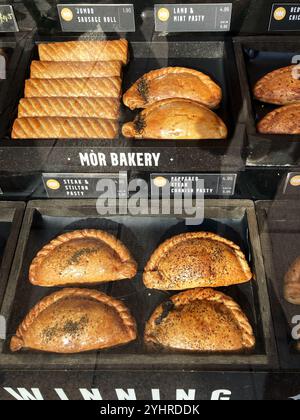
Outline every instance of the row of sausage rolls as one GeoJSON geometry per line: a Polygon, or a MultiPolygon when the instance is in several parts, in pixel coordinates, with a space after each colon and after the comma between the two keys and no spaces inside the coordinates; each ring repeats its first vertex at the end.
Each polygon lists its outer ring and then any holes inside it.
{"type": "Polygon", "coordinates": [[[100,138],[113,139],[117,137],[119,128],[118,121],[120,114],[120,100],[122,92],[122,68],[128,61],[128,44],[126,40],[117,41],[80,41],[45,44],[38,45],[40,61],[33,61],[30,70],[30,79],[25,82],[25,98],[20,101],[18,113],[18,117],[13,126],[12,138],[16,139],[33,138],[100,138]]]}

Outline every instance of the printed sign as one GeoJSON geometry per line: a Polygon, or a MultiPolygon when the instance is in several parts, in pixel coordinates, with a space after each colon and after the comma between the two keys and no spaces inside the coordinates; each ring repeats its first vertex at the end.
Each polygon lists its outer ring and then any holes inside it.
{"type": "Polygon", "coordinates": [[[18,32],[19,30],[17,22],[15,16],[13,8],[11,5],[0,5],[0,32],[18,32]]]}
{"type": "Polygon", "coordinates": [[[155,189],[159,189],[165,187],[169,182],[171,190],[171,195],[174,196],[178,195],[193,196],[197,194],[203,194],[206,196],[234,196],[237,176],[236,174],[228,174],[224,175],[216,174],[152,174],[151,177],[152,192],[154,193],[155,189]],[[200,181],[204,181],[204,189],[203,186],[203,182],[200,181]],[[201,187],[201,190],[197,189],[201,187]]]}
{"type": "Polygon", "coordinates": [[[295,195],[300,195],[300,173],[293,172],[288,174],[287,177],[284,187],[284,194],[295,195]]]}
{"type": "Polygon", "coordinates": [[[104,180],[112,180],[117,187],[117,191],[119,198],[127,198],[127,173],[109,174],[81,174],[45,173],[43,176],[43,181],[47,194],[49,198],[68,198],[72,199],[81,198],[97,198],[100,193],[97,189],[99,181],[104,180]]]}
{"type": "Polygon", "coordinates": [[[300,6],[299,2],[297,3],[277,3],[273,4],[271,14],[269,29],[271,31],[300,31],[300,6]]]}
{"type": "Polygon", "coordinates": [[[135,32],[135,19],[134,6],[130,4],[115,5],[109,4],[61,4],[57,6],[61,24],[62,31],[67,32],[135,32]]]}
{"type": "Polygon", "coordinates": [[[157,32],[225,32],[230,31],[231,26],[232,8],[232,3],[226,3],[222,4],[165,4],[155,5],[155,27],[157,32]]]}

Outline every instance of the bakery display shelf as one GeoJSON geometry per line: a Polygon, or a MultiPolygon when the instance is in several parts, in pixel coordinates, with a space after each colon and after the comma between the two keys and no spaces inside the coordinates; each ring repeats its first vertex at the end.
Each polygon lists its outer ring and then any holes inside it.
{"type": "Polygon", "coordinates": [[[299,218],[300,206],[299,201],[278,201],[276,202],[264,201],[257,203],[257,212],[263,253],[270,298],[279,355],[281,367],[286,370],[299,369],[300,363],[300,353],[296,348],[297,343],[292,337],[292,331],[296,324],[293,324],[293,318],[299,315],[299,306],[288,303],[284,297],[284,279],[286,274],[294,261],[299,257],[300,229],[300,222],[299,218]]]}
{"type": "Polygon", "coordinates": [[[8,321],[8,340],[0,344],[0,364],[6,369],[81,369],[119,369],[123,368],[142,369],[150,369],[162,367],[166,370],[188,368],[197,370],[215,368],[227,370],[242,369],[266,369],[277,365],[277,359],[261,252],[254,206],[251,201],[227,200],[206,200],[204,223],[197,226],[187,226],[185,216],[177,217],[172,209],[169,216],[114,216],[112,208],[104,218],[98,215],[94,200],[48,200],[29,202],[26,212],[15,258],[1,313],[8,321]],[[32,286],[28,280],[28,272],[32,259],[42,247],[59,234],[83,228],[93,228],[105,230],[117,236],[129,249],[138,263],[138,275],[132,280],[104,284],[95,288],[123,301],[131,311],[138,324],[138,340],[126,346],[111,350],[68,356],[27,352],[12,354],[8,346],[9,340],[26,314],[39,300],[57,290],[32,286]],[[146,289],[142,282],[142,273],[151,254],[162,241],[177,234],[190,231],[207,231],[214,232],[237,243],[245,253],[254,273],[254,280],[247,284],[220,289],[239,302],[253,326],[257,343],[254,351],[248,354],[210,354],[151,352],[144,347],[143,340],[143,332],[145,323],[158,305],[167,299],[170,293],[146,289]]]}
{"type": "Polygon", "coordinates": [[[1,304],[5,292],[11,268],[14,257],[23,218],[23,214],[25,209],[25,204],[21,202],[0,202],[0,302],[1,304]]]}
{"type": "MultiPolygon", "coordinates": [[[[21,164],[24,171],[36,170],[48,172],[53,171],[76,172],[84,170],[79,153],[105,153],[108,162],[111,153],[142,153],[160,153],[159,169],[167,171],[215,171],[219,172],[228,170],[237,171],[244,169],[244,154],[245,130],[241,120],[242,100],[242,95],[237,83],[238,75],[234,57],[233,47],[231,38],[212,37],[194,41],[175,41],[162,37],[160,41],[150,42],[130,42],[130,62],[124,70],[123,85],[123,91],[130,87],[139,77],[152,70],[168,66],[184,66],[205,72],[221,85],[224,97],[221,106],[216,112],[223,118],[229,129],[229,136],[228,140],[175,141],[127,140],[120,135],[117,140],[81,140],[77,139],[61,140],[10,140],[11,127],[17,115],[17,108],[19,100],[23,93],[14,92],[14,110],[7,114],[9,128],[0,145],[0,158],[1,170],[5,172],[14,172],[21,164]]],[[[29,70],[31,61],[38,58],[37,43],[74,40],[79,38],[64,35],[48,37],[36,36],[23,61],[23,67],[18,70],[23,83],[29,76],[29,70]]],[[[92,172],[109,172],[112,168],[109,163],[104,167],[89,165],[85,171],[92,172]]],[[[132,120],[136,114],[123,107],[120,128],[123,122],[132,120]]],[[[114,171],[133,169],[130,165],[122,164],[114,166],[114,171]]],[[[149,165],[142,169],[149,172],[158,167],[149,165]]]]}
{"type": "Polygon", "coordinates": [[[246,37],[238,37],[234,39],[236,58],[244,101],[246,109],[247,121],[248,156],[245,164],[250,167],[283,167],[288,168],[300,165],[300,137],[296,135],[265,135],[258,132],[256,127],[258,122],[270,112],[279,107],[260,102],[254,98],[253,91],[256,82],[268,73],[274,70],[294,64],[292,58],[299,56],[300,46],[299,36],[250,36],[246,37]]]}

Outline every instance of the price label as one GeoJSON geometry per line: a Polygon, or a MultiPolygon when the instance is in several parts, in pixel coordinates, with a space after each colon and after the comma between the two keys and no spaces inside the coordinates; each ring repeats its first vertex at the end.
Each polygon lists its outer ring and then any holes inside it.
{"type": "Polygon", "coordinates": [[[10,5],[0,5],[0,32],[19,32],[18,24],[17,23],[14,12],[13,7],[10,5]]]}
{"type": "Polygon", "coordinates": [[[57,5],[62,31],[67,32],[115,32],[120,33],[135,32],[135,17],[134,6],[131,4],[116,5],[108,4],[61,4],[57,5]]]}
{"type": "Polygon", "coordinates": [[[277,3],[273,4],[271,14],[270,22],[269,27],[269,31],[300,31],[300,6],[299,2],[297,3],[277,3]]]}
{"type": "Polygon", "coordinates": [[[231,30],[232,7],[232,3],[225,3],[223,4],[165,4],[155,5],[155,25],[157,33],[158,32],[227,32],[231,30]]]}

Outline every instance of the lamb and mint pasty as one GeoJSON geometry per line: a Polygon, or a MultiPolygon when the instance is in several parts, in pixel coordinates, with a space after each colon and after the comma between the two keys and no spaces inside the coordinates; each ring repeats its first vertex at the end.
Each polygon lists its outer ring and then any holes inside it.
{"type": "Polygon", "coordinates": [[[146,325],[145,336],[145,342],[150,348],[183,351],[206,352],[242,352],[253,349],[255,345],[255,339],[252,328],[246,316],[241,309],[238,304],[229,297],[212,289],[194,289],[174,296],[157,308],[146,325]]]}
{"type": "Polygon", "coordinates": [[[100,230],[79,230],[72,232],[63,234],[52,241],[41,250],[33,261],[30,268],[29,279],[32,284],[44,287],[93,284],[134,278],[137,273],[137,264],[124,244],[111,234],[100,230]]]}
{"type": "Polygon", "coordinates": [[[45,352],[69,354],[105,349],[126,344],[136,339],[137,333],[136,324],[129,311],[123,303],[95,290],[75,289],[64,289],[45,298],[33,308],[24,320],[11,340],[10,348],[13,353],[24,349],[45,352]]]}
{"type": "Polygon", "coordinates": [[[185,99],[167,99],[151,105],[144,110],[136,117],[134,121],[124,124],[122,130],[123,135],[128,138],[163,140],[194,140],[217,139],[225,139],[228,134],[227,127],[218,115],[209,109],[196,102],[185,99]]]}
{"type": "Polygon", "coordinates": [[[167,99],[180,98],[192,100],[212,109],[217,108],[222,100],[222,89],[207,75],[201,72],[191,69],[179,67],[168,67],[152,71],[141,78],[126,92],[123,98],[124,104],[131,109],[145,108],[159,101],[167,99]]]}
{"type": "Polygon", "coordinates": [[[237,245],[232,242],[213,233],[200,232],[182,234],[174,237],[161,244],[151,257],[144,271],[144,283],[149,289],[170,290],[182,290],[200,287],[221,287],[244,283],[252,280],[252,274],[245,256],[237,245]]]}

